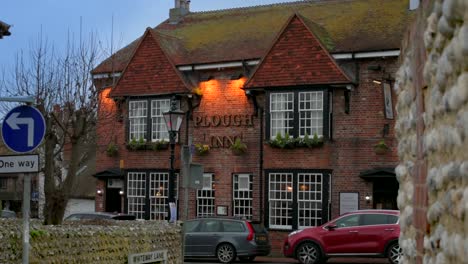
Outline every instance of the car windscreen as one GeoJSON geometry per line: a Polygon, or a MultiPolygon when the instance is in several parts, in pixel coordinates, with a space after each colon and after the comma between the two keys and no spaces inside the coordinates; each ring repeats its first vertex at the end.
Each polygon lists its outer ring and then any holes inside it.
{"type": "Polygon", "coordinates": [[[252,225],[254,229],[255,234],[256,233],[267,233],[267,231],[265,227],[260,223],[251,222],[252,225]]]}

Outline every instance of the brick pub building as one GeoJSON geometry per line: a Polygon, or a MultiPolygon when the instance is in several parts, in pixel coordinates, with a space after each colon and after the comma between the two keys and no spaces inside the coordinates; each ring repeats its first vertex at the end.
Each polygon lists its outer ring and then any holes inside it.
{"type": "Polygon", "coordinates": [[[167,147],[168,135],[162,115],[173,102],[186,114],[177,139],[175,160],[178,219],[220,215],[239,216],[262,222],[269,230],[273,246],[273,254],[279,254],[283,238],[293,230],[319,225],[343,212],[356,209],[381,208],[396,209],[398,186],[394,170],[397,160],[394,132],[394,109],[395,97],[391,88],[398,61],[400,42],[412,15],[406,0],[333,0],[329,1],[307,1],[204,12],[190,12],[188,3],[177,1],[175,8],[170,10],[170,18],[154,28],[147,28],[142,36],[101,63],[93,72],[95,83],[102,90],[98,125],[97,178],[96,211],[118,211],[134,214],[140,219],[163,220],[167,217],[167,207],[170,151],[167,147]],[[193,163],[201,164],[204,171],[202,189],[189,189],[189,203],[183,204],[185,188],[181,187],[183,176],[180,152],[183,145],[190,145],[193,163]],[[231,147],[237,140],[248,147],[244,153],[235,153],[231,147]]]}

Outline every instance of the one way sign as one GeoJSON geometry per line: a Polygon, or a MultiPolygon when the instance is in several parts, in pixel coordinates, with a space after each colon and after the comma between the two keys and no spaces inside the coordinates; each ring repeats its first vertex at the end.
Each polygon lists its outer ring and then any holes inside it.
{"type": "Polygon", "coordinates": [[[19,106],[12,109],[5,117],[2,127],[2,137],[7,147],[14,152],[23,153],[32,151],[40,144],[44,137],[45,133],[45,121],[43,116],[36,108],[29,106],[19,106]]]}

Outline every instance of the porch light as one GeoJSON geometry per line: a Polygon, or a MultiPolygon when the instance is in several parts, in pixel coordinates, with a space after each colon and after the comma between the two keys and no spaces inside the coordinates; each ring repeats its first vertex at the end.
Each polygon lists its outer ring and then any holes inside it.
{"type": "Polygon", "coordinates": [[[371,196],[368,194],[366,194],[365,199],[368,204],[371,200],[371,196]]]}
{"type": "Polygon", "coordinates": [[[120,190],[119,193],[120,195],[124,195],[124,191],[122,190],[120,190]]]}
{"type": "Polygon", "coordinates": [[[102,189],[97,189],[96,192],[98,195],[102,195],[103,192],[102,189]]]}

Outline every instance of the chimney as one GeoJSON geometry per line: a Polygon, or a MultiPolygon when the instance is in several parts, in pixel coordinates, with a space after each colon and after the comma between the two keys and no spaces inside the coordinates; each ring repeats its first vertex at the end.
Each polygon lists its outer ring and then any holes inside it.
{"type": "Polygon", "coordinates": [[[190,0],[175,0],[175,8],[170,9],[169,19],[169,23],[174,24],[176,24],[180,22],[184,16],[190,12],[189,5],[190,7],[190,0]]]}

